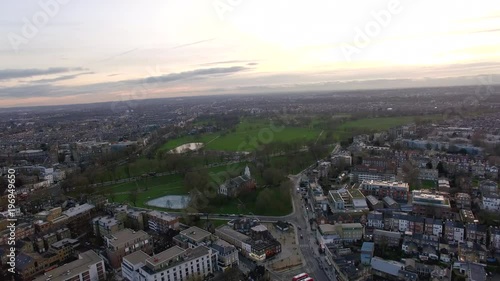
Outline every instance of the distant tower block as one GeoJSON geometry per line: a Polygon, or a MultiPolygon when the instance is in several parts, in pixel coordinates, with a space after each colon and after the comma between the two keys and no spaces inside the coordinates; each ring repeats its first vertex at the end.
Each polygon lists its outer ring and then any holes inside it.
{"type": "Polygon", "coordinates": [[[244,175],[249,178],[251,178],[251,175],[250,170],[248,166],[248,164],[245,168],[244,175]]]}

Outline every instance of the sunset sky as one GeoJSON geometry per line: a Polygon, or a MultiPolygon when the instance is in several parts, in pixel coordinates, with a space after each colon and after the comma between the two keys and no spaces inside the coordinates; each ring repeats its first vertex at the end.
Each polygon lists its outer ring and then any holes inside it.
{"type": "Polygon", "coordinates": [[[488,76],[491,83],[500,83],[500,1],[409,1],[255,0],[39,0],[35,1],[1,1],[0,9],[0,107],[84,103],[116,100],[216,94],[265,93],[316,90],[333,90],[456,85],[474,85],[478,83],[478,75],[488,76]],[[40,3],[50,3],[45,8],[40,3]]]}

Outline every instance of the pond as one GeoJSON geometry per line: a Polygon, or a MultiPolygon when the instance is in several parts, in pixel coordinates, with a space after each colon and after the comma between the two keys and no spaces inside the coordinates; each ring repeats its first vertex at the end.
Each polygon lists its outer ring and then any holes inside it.
{"type": "Polygon", "coordinates": [[[167,195],[169,196],[165,196],[151,200],[147,202],[146,201],[146,205],[158,207],[171,209],[175,209],[177,210],[186,208],[191,198],[187,195],[167,195]]]}
{"type": "Polygon", "coordinates": [[[202,143],[187,143],[173,149],[169,151],[170,153],[179,154],[191,151],[195,151],[200,149],[205,145],[202,143]]]}

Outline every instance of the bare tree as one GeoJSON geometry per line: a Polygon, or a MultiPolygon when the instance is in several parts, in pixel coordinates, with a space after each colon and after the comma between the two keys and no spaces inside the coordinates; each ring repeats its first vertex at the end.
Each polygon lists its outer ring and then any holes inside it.
{"type": "Polygon", "coordinates": [[[132,191],[129,194],[129,199],[131,203],[135,206],[136,206],[138,198],[138,189],[136,189],[132,191]]]}

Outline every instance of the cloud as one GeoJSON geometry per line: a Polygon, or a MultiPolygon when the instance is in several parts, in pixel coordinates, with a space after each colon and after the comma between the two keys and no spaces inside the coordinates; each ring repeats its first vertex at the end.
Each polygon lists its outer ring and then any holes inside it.
{"type": "Polygon", "coordinates": [[[35,76],[46,75],[56,74],[69,72],[76,71],[81,71],[88,70],[81,67],[74,68],[58,67],[51,67],[53,68],[41,69],[6,69],[0,70],[0,80],[6,80],[18,78],[26,78],[35,76]]]}
{"type": "Polygon", "coordinates": [[[143,83],[163,83],[189,79],[209,76],[213,76],[224,75],[243,71],[250,69],[245,67],[239,66],[234,66],[232,67],[225,67],[215,68],[199,69],[188,71],[176,73],[171,73],[166,75],[158,76],[154,76],[143,79],[139,79],[127,81],[124,82],[143,83]]]}
{"type": "Polygon", "coordinates": [[[127,51],[121,53],[115,54],[117,55],[110,56],[104,59],[99,61],[99,62],[103,62],[114,58],[128,54],[133,52],[139,50],[139,48],[135,48],[131,49],[127,51]]]}
{"type": "MultiPolygon", "coordinates": [[[[196,79],[203,79],[236,73],[250,69],[250,68],[239,66],[233,66],[235,67],[198,69],[182,72],[149,77],[140,79],[133,79],[114,82],[107,82],[76,86],[55,86],[50,84],[26,85],[0,88],[0,98],[18,98],[43,97],[51,97],[74,96],[87,94],[100,95],[106,93],[124,91],[133,91],[138,89],[133,86],[144,85],[155,87],[160,86],[167,83],[179,81],[186,81],[196,79]]],[[[56,80],[61,77],[46,80],[56,80]]]]}
{"type": "Polygon", "coordinates": [[[178,45],[171,48],[172,49],[176,49],[190,46],[202,43],[211,41],[215,39],[216,38],[212,38],[210,39],[202,40],[190,43],[178,45]]]}
{"type": "Polygon", "coordinates": [[[94,72],[84,72],[80,73],[69,75],[60,76],[55,78],[43,79],[32,81],[32,83],[50,83],[64,80],[68,80],[73,79],[79,76],[83,75],[94,74],[94,72]]]}
{"type": "Polygon", "coordinates": [[[250,66],[258,65],[259,64],[252,60],[229,60],[225,61],[220,61],[198,64],[200,66],[210,66],[224,64],[238,64],[245,63],[250,66]]]}

